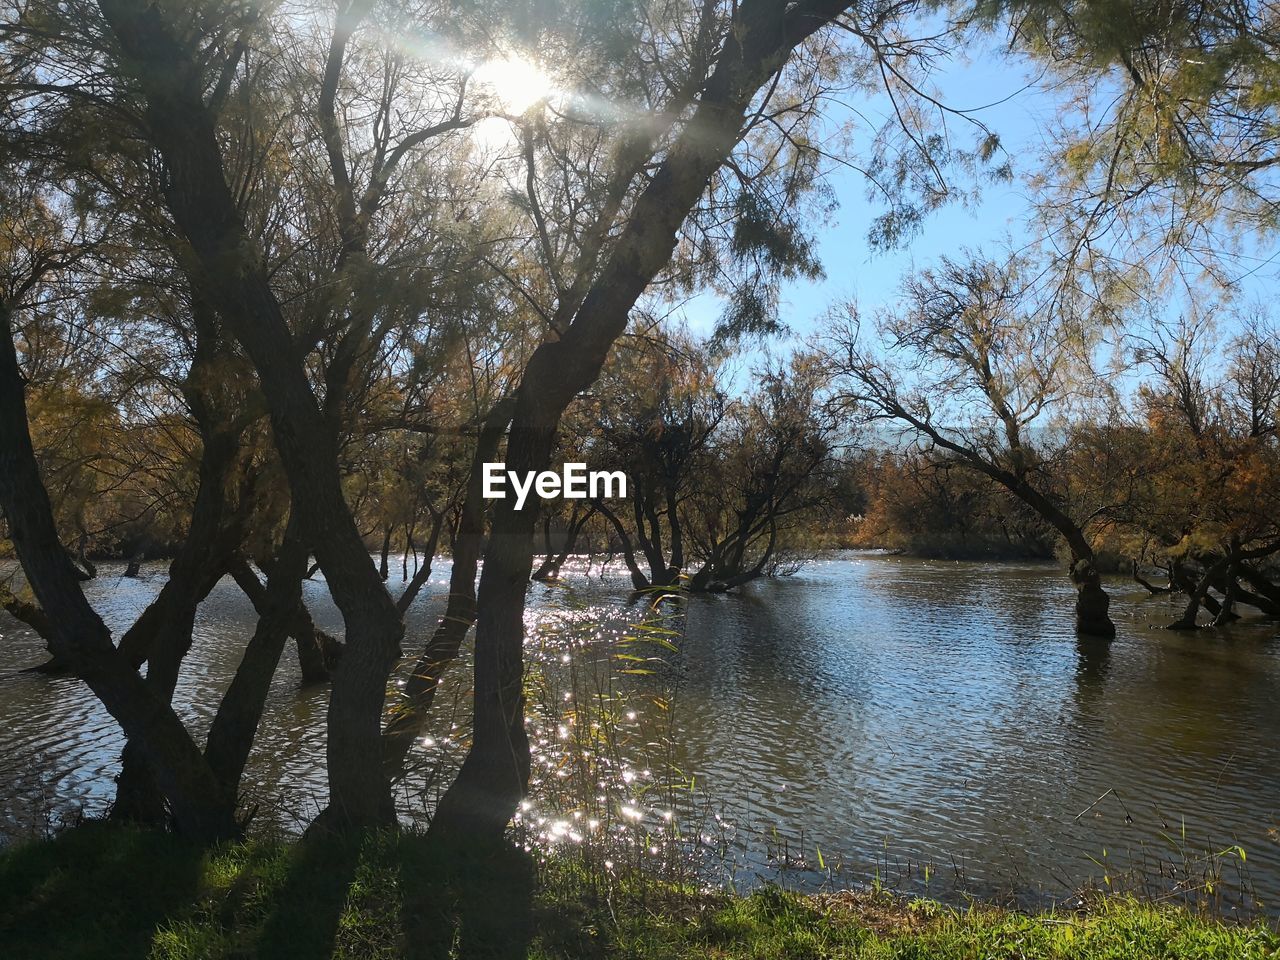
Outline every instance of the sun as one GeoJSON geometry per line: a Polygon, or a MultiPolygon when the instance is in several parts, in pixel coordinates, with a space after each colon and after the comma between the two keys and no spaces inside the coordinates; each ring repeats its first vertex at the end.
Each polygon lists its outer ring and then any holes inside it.
{"type": "Polygon", "coordinates": [[[536,103],[554,95],[557,87],[550,77],[533,62],[521,57],[509,57],[504,59],[485,61],[474,71],[473,80],[486,90],[501,106],[504,111],[513,114],[522,114],[536,103]]]}

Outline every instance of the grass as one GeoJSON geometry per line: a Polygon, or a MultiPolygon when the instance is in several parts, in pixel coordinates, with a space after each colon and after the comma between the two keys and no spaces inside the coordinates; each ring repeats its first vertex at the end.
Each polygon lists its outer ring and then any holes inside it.
{"type": "Polygon", "coordinates": [[[444,856],[416,834],[374,836],[353,843],[320,845],[258,840],[205,852],[166,836],[90,822],[51,840],[0,851],[0,956],[10,960],[129,958],[153,960],[230,960],[234,958],[365,958],[528,957],[532,960],[683,960],[819,960],[923,960],[1187,958],[1280,958],[1280,935],[1266,925],[1241,926],[1128,898],[1095,899],[1085,911],[1028,914],[984,907],[956,910],[928,901],[847,892],[810,898],[768,887],[747,896],[702,891],[636,875],[622,880],[561,858],[536,866],[512,850],[444,856]]]}

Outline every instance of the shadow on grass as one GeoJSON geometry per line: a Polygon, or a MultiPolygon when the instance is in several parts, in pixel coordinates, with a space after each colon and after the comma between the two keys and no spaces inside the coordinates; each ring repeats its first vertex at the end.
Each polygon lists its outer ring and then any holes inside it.
{"type": "Polygon", "coordinates": [[[283,882],[271,898],[270,911],[258,938],[257,955],[264,958],[277,957],[295,960],[328,960],[334,955],[340,924],[346,912],[353,882],[362,859],[364,840],[356,839],[331,839],[301,843],[293,848],[289,867],[283,882]]]}
{"type": "Polygon", "coordinates": [[[328,838],[300,843],[254,841],[205,850],[165,834],[91,822],[51,840],[0,851],[0,958],[90,960],[244,960],[254,957],[288,960],[403,958],[410,960],[514,960],[526,957],[533,933],[534,868],[528,856],[507,845],[487,850],[434,844],[417,834],[376,833],[353,839],[328,838]]]}
{"type": "Polygon", "coordinates": [[[405,960],[444,960],[453,956],[463,960],[519,960],[527,955],[534,934],[533,905],[535,870],[529,855],[507,843],[479,848],[408,835],[400,841],[399,871],[402,902],[401,918],[405,960]]]}
{"type": "Polygon", "coordinates": [[[111,825],[90,823],[71,830],[52,841],[26,844],[0,854],[0,956],[29,959],[86,960],[90,958],[146,958],[157,927],[192,904],[200,887],[203,851],[166,834],[119,829],[111,825]]]}

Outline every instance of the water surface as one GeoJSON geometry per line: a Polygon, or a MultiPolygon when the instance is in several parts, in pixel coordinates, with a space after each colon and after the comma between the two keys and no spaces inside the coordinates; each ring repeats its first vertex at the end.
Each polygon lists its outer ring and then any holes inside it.
{"type": "MultiPolygon", "coordinates": [[[[1175,618],[1178,603],[1120,582],[1112,586],[1119,635],[1111,646],[1078,643],[1071,626],[1072,589],[1055,566],[933,562],[870,554],[842,554],[808,566],[792,578],[754,583],[739,595],[691,598],[686,609],[686,634],[658,673],[620,678],[634,692],[670,699],[670,707],[636,721],[671,724],[670,763],[694,782],[703,813],[680,812],[691,829],[717,845],[718,868],[740,882],[779,877],[808,886],[872,881],[941,894],[960,888],[988,896],[1065,898],[1086,883],[1143,886],[1154,892],[1184,888],[1214,872],[1227,908],[1247,889],[1269,909],[1280,901],[1280,653],[1276,625],[1252,617],[1227,629],[1180,635],[1150,627],[1175,618]]],[[[24,627],[0,613],[0,840],[105,809],[112,794],[122,738],[95,699],[79,683],[18,672],[44,658],[40,642],[24,627]]],[[[323,688],[300,689],[296,660],[285,655],[246,779],[261,820],[305,824],[323,801],[323,688]]],[[[254,626],[252,609],[228,579],[205,601],[175,701],[192,728],[203,731],[254,626]]],[[[564,586],[532,586],[529,622],[535,627],[570,609],[589,626],[637,619],[622,577],[585,580],[577,574],[564,586]]],[[[434,794],[424,778],[465,720],[467,666],[459,665],[414,776],[399,787],[403,815],[420,818],[434,794]]],[[[85,588],[117,636],[159,591],[165,571],[159,564],[132,581],[110,566],[85,588]]],[[[442,610],[449,565],[444,562],[408,616],[406,649],[420,645],[442,610]]],[[[305,584],[306,598],[319,625],[339,633],[341,622],[322,581],[305,584]]],[[[569,644],[548,662],[566,662],[580,647],[569,644]]]]}

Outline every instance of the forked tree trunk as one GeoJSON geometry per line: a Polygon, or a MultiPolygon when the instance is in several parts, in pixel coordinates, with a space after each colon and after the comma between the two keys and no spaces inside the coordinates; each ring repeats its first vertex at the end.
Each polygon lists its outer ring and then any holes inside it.
{"type": "Polygon", "coordinates": [[[432,514],[432,524],[428,539],[414,573],[401,595],[396,601],[396,608],[403,615],[409,608],[429,578],[432,571],[434,559],[439,543],[439,539],[444,526],[445,516],[444,511],[432,514]]]}
{"type": "Polygon", "coordinates": [[[543,561],[530,577],[533,581],[557,580],[561,570],[574,550],[582,529],[595,511],[593,507],[581,512],[575,504],[561,549],[557,552],[552,550],[549,531],[544,525],[544,542],[546,553],[543,561]]]}
{"type": "MultiPolygon", "coordinates": [[[[219,431],[202,422],[203,443],[199,473],[201,479],[186,540],[170,566],[169,578],[162,592],[164,600],[145,649],[133,655],[144,655],[147,663],[146,683],[157,698],[171,702],[182,663],[192,644],[195,619],[200,601],[209,591],[225,564],[225,556],[240,539],[239,526],[228,522],[226,492],[239,447],[239,436],[233,431],[219,431]]],[[[137,743],[125,744],[111,815],[113,819],[161,827],[166,817],[164,801],[155,776],[137,743]]],[[[198,352],[194,371],[205,355],[198,352]]]]}
{"type": "MultiPolygon", "coordinates": [[[[294,638],[303,684],[308,685],[328,682],[342,655],[343,645],[339,640],[316,627],[299,591],[299,599],[288,627],[289,634],[294,638]]],[[[243,558],[238,558],[232,563],[229,571],[260,617],[264,617],[268,609],[268,593],[258,576],[243,558]]],[[[275,572],[274,565],[268,563],[268,581],[275,572]]],[[[305,575],[305,563],[299,577],[299,586],[305,575]]]]}
{"type": "Polygon", "coordinates": [[[82,528],[79,535],[77,543],[77,552],[76,557],[79,567],[88,575],[88,579],[92,579],[96,578],[98,572],[96,566],[90,559],[87,554],[87,545],[88,535],[82,528]]]}

